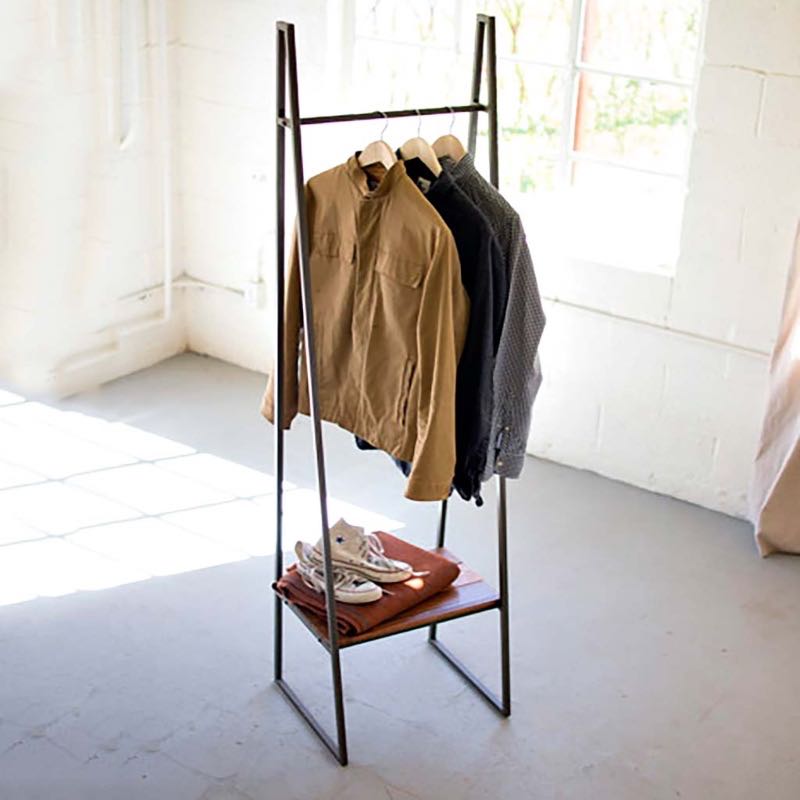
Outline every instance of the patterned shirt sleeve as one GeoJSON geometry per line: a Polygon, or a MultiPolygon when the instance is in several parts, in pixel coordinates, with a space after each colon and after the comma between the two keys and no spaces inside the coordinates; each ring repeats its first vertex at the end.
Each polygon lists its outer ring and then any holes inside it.
{"type": "Polygon", "coordinates": [[[519,478],[524,462],[533,403],[542,381],[538,350],[545,323],[545,318],[531,257],[523,228],[516,213],[508,217],[507,239],[508,245],[507,261],[509,288],[503,326],[494,369],[495,402],[490,440],[495,447],[488,460],[484,476],[487,480],[493,473],[509,478],[519,478]]]}

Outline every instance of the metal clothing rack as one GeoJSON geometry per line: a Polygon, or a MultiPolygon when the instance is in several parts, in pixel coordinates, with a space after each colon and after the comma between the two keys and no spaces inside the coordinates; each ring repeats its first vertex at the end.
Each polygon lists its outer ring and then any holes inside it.
{"type": "MultiPolygon", "coordinates": [[[[469,113],[468,151],[475,154],[478,112],[487,112],[491,184],[498,186],[498,137],[495,17],[477,14],[470,104],[463,105],[308,117],[300,117],[296,50],[294,24],[277,21],[276,153],[277,157],[276,207],[276,314],[274,380],[274,462],[276,486],[276,523],[275,581],[283,575],[283,512],[284,434],[282,426],[284,406],[284,346],[285,182],[286,130],[290,130],[297,204],[297,236],[300,267],[302,312],[310,410],[312,418],[322,533],[326,605],[326,623],[302,611],[276,593],[274,611],[274,682],[342,766],[348,762],[340,651],[347,647],[426,626],[431,646],[505,718],[511,714],[507,545],[506,482],[498,476],[498,510],[497,517],[499,592],[479,579],[465,586],[453,587],[359,636],[341,636],[336,628],[336,605],[328,528],[327,495],[316,364],[309,257],[308,224],[305,204],[301,128],[305,125],[388,118],[469,113]],[[334,741],[283,678],[283,607],[285,603],[329,652],[333,687],[336,733],[334,741]],[[469,670],[438,638],[437,623],[493,609],[500,610],[501,690],[499,697],[469,670]],[[485,50],[489,101],[479,102],[485,50]]],[[[441,504],[437,541],[437,550],[444,552],[447,506],[446,499],[441,504]]]]}

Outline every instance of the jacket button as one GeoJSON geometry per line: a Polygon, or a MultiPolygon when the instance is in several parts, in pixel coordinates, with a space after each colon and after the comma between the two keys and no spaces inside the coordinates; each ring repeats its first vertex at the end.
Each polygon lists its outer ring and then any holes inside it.
{"type": "Polygon", "coordinates": [[[503,462],[504,463],[502,460],[498,459],[497,464],[498,467],[503,466],[503,462]]]}

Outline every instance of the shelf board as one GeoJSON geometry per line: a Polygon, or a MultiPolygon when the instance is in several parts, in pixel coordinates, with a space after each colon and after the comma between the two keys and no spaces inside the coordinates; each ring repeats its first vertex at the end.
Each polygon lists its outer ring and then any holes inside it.
{"type": "MultiPolygon", "coordinates": [[[[349,636],[340,635],[338,640],[340,649],[413,630],[500,607],[499,593],[444,547],[431,550],[460,564],[461,571],[457,579],[448,588],[392,618],[360,634],[349,636]]],[[[327,624],[323,617],[309,613],[284,599],[285,603],[325,647],[329,647],[327,624]]]]}

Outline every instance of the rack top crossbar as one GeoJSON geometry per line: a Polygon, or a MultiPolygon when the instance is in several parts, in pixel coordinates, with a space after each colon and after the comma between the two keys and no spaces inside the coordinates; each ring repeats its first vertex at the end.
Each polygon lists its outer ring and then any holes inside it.
{"type": "MultiPolygon", "coordinates": [[[[480,103],[471,103],[465,105],[430,107],[426,108],[384,111],[377,111],[323,116],[301,117],[300,125],[308,125],[366,120],[376,120],[393,118],[480,112],[489,110],[487,105],[480,103]]],[[[287,117],[280,117],[278,122],[286,127],[291,127],[291,120],[287,117]]]]}

